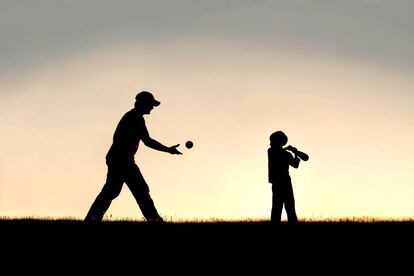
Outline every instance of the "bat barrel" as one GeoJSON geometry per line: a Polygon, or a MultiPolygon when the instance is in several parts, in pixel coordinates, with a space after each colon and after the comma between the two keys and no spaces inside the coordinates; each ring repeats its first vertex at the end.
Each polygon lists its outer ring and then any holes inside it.
{"type": "Polygon", "coordinates": [[[309,157],[306,153],[299,151],[298,150],[296,154],[301,160],[306,161],[310,158],[309,157]]]}

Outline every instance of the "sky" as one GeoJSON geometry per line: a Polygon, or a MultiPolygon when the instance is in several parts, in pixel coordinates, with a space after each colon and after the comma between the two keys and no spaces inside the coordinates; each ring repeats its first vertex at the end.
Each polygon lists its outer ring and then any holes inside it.
{"type": "MultiPolygon", "coordinates": [[[[105,156],[111,144],[114,130],[121,117],[134,106],[134,96],[141,90],[150,90],[161,103],[145,119],[151,137],[168,146],[179,144],[183,155],[171,155],[140,146],[135,159],[150,187],[151,195],[160,214],[169,220],[206,219],[270,219],[272,192],[267,177],[267,154],[270,133],[282,129],[289,138],[288,143],[309,154],[309,161],[301,163],[298,169],[290,169],[299,219],[350,217],[408,218],[414,216],[413,196],[414,138],[414,55],[412,49],[414,42],[414,1],[406,0],[246,0],[208,1],[188,0],[166,1],[53,0],[25,1],[0,0],[0,216],[27,217],[83,218],[105,182],[106,174],[105,156]],[[183,147],[187,139],[195,142],[192,150],[183,147]]],[[[108,219],[129,218],[142,220],[142,213],[125,185],[106,213],[108,219]]]]}

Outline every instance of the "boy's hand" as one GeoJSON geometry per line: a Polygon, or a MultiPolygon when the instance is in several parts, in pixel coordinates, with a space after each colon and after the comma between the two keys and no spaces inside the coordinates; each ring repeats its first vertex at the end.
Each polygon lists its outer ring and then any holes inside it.
{"type": "Polygon", "coordinates": [[[286,151],[287,150],[291,151],[296,154],[297,152],[297,148],[294,147],[290,145],[286,147],[286,151]]]}

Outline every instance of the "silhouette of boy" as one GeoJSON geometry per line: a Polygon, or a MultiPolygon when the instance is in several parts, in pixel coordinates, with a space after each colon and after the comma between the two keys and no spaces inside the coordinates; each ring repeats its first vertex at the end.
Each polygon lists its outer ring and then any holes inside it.
{"type": "Polygon", "coordinates": [[[147,221],[151,221],[162,222],[163,220],[155,208],[154,203],[149,193],[149,188],[138,167],[135,162],[134,158],[141,140],[147,146],[153,149],[173,154],[182,154],[177,149],[179,144],[169,147],[163,145],[157,141],[151,138],[146,127],[143,115],[150,114],[153,108],[160,105],[159,101],[155,100],[154,96],[149,91],[142,91],[136,95],[135,107],[124,115],[117,126],[113,138],[113,143],[106,156],[106,162],[108,169],[106,182],[101,191],[93,203],[84,221],[101,221],[104,215],[111,203],[120,193],[124,182],[128,186],[147,221]]]}
{"type": "Polygon", "coordinates": [[[282,147],[287,144],[288,138],[282,131],[277,131],[270,135],[270,147],[268,150],[268,180],[272,185],[272,200],[271,221],[277,223],[281,221],[281,217],[283,206],[284,205],[288,218],[288,222],[297,222],[293,190],[291,180],[289,173],[289,165],[297,169],[299,166],[300,160],[296,155],[297,149],[291,146],[284,148],[282,147]],[[288,149],[293,152],[294,156],[286,150],[288,149]]]}

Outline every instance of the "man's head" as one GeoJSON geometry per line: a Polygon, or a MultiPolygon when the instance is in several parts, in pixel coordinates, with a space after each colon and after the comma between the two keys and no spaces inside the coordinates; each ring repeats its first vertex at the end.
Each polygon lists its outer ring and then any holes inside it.
{"type": "Polygon", "coordinates": [[[151,93],[147,91],[141,91],[136,95],[135,100],[136,100],[135,104],[135,108],[139,109],[143,114],[150,114],[151,110],[155,107],[160,105],[160,102],[156,100],[152,94],[153,93],[151,93]]]}
{"type": "Polygon", "coordinates": [[[272,133],[270,137],[270,142],[271,146],[278,147],[282,147],[287,143],[288,139],[286,135],[281,131],[277,131],[273,133],[272,133]]]}

